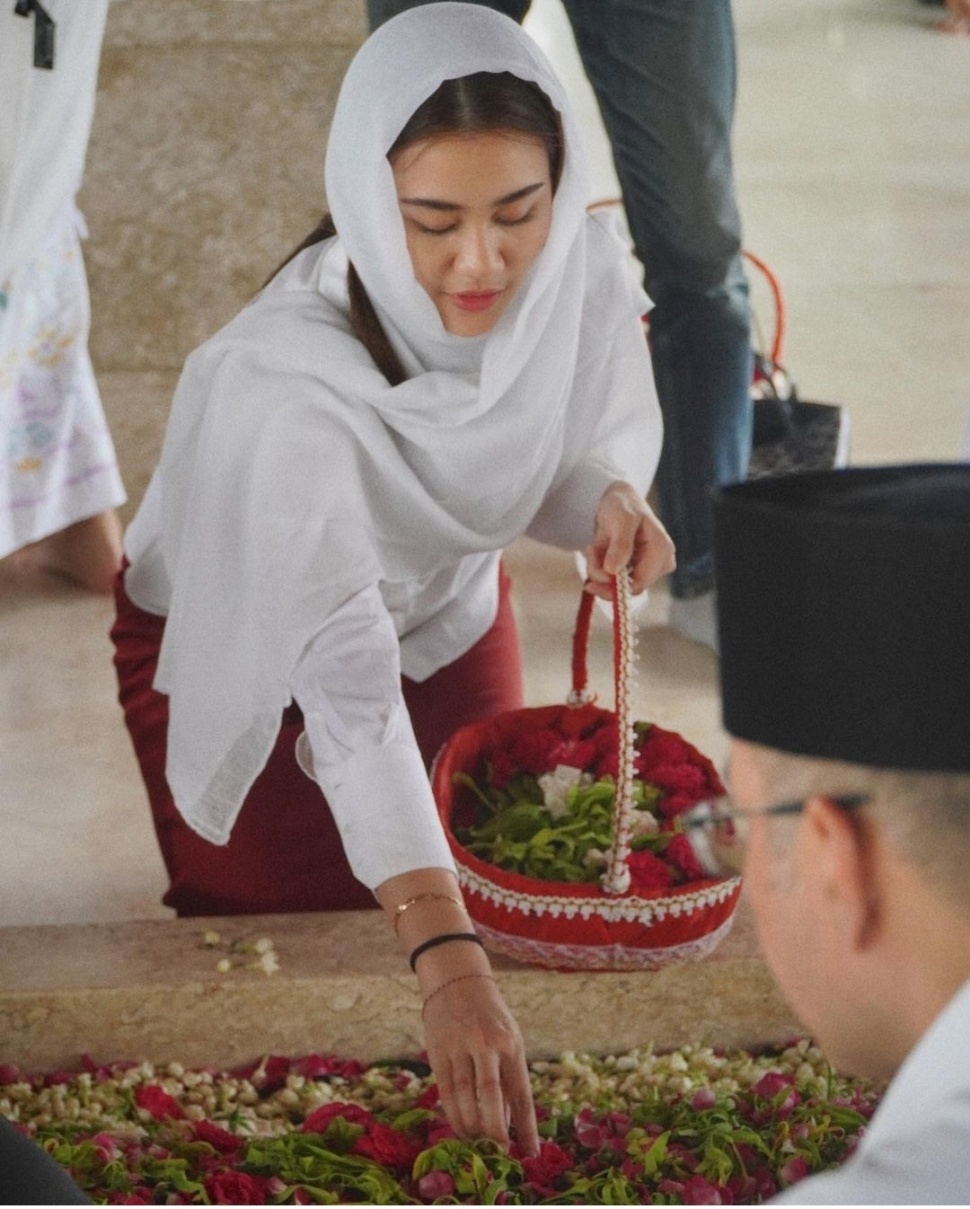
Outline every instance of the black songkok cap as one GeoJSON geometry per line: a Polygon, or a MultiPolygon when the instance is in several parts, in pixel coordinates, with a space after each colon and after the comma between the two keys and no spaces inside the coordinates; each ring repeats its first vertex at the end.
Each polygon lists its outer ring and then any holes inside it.
{"type": "Polygon", "coordinates": [[[715,496],[715,548],[724,726],[731,735],[790,753],[903,770],[970,772],[970,465],[936,464],[856,468],[765,479],[721,489],[715,496]]]}

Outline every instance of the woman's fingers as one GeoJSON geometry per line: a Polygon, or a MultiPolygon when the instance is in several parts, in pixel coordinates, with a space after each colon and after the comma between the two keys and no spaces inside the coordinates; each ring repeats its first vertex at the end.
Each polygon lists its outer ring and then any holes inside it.
{"type": "Polygon", "coordinates": [[[612,577],[630,563],[642,519],[642,510],[645,506],[633,489],[626,484],[615,484],[602,497],[596,518],[596,546],[602,549],[601,570],[605,576],[612,577]]]}
{"type": "Polygon", "coordinates": [[[492,1049],[475,1062],[478,1120],[477,1135],[489,1137],[505,1146],[509,1144],[510,1128],[523,1152],[528,1155],[537,1154],[539,1147],[539,1135],[527,1065],[521,1041],[516,1034],[516,1042],[506,1053],[492,1049]]]}
{"type": "Polygon", "coordinates": [[[457,1135],[462,1138],[488,1137],[505,1146],[509,1145],[510,1125],[525,1153],[538,1153],[538,1134],[524,1045],[519,1031],[494,983],[479,983],[460,984],[428,1000],[425,1024],[428,1055],[437,1081],[443,1110],[457,1135]]]}
{"type": "Polygon", "coordinates": [[[475,1063],[475,1075],[479,1124],[481,1134],[507,1146],[509,1141],[508,1126],[508,1112],[500,1072],[500,1065],[498,1056],[493,1050],[482,1055],[475,1063]]]}
{"type": "Polygon", "coordinates": [[[632,588],[635,594],[644,590],[672,571],[676,564],[675,550],[672,540],[656,517],[644,518],[634,544],[633,556],[631,562],[632,588]]]}
{"type": "Polygon", "coordinates": [[[539,1154],[539,1133],[528,1069],[523,1052],[503,1064],[502,1081],[511,1127],[517,1142],[523,1153],[529,1156],[539,1154]]]}
{"type": "Polygon", "coordinates": [[[446,1064],[436,1072],[442,1106],[456,1134],[463,1139],[487,1137],[507,1147],[510,1141],[510,1128],[523,1152],[528,1155],[538,1153],[539,1136],[527,1065],[522,1055],[500,1059],[495,1052],[487,1052],[474,1059],[466,1059],[446,1064]]]}
{"type": "Polygon", "coordinates": [[[586,551],[590,584],[588,590],[607,599],[611,594],[610,579],[626,567],[630,567],[632,591],[638,594],[674,569],[675,563],[674,546],[664,527],[645,501],[630,484],[616,483],[605,492],[598,507],[595,522],[595,541],[586,551]]]}
{"type": "Polygon", "coordinates": [[[442,1106],[449,1121],[459,1138],[466,1140],[481,1136],[478,1127],[478,1112],[475,1067],[470,1055],[462,1055],[456,1059],[444,1062],[436,1075],[442,1106]]]}

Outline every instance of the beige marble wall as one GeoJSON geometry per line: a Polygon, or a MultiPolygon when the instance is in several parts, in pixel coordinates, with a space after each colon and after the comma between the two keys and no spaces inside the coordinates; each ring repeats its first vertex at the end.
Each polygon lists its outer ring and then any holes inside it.
{"type": "MultiPolygon", "coordinates": [[[[0,968],[0,1059],[33,1071],[76,1066],[80,1053],[89,1052],[102,1062],[129,1059],[231,1067],[270,1051],[296,1055],[322,1050],[366,1061],[416,1055],[424,1047],[416,980],[408,973],[384,920],[376,911],[307,916],[276,916],[0,929],[5,960],[0,968]],[[272,939],[280,965],[272,976],[244,966],[219,974],[216,962],[231,940],[272,939]],[[203,931],[215,928],[224,942],[219,950],[204,946],[203,931]]],[[[751,917],[742,901],[732,933],[706,961],[671,966],[651,973],[560,973],[494,959],[496,976],[524,1034],[530,1058],[548,1058],[570,1050],[609,1055],[650,1044],[661,1050],[691,1042],[734,1048],[781,1042],[802,1032],[757,954],[751,917]]]]}
{"type": "Polygon", "coordinates": [[[101,64],[96,112],[80,201],[91,233],[85,249],[92,301],[91,350],[130,499],[123,516],[130,517],[156,459],[175,379],[187,353],[228,320],[307,231],[325,207],[322,169],[326,137],[339,84],[352,54],[367,33],[362,0],[127,0],[111,5],[101,64]]]}

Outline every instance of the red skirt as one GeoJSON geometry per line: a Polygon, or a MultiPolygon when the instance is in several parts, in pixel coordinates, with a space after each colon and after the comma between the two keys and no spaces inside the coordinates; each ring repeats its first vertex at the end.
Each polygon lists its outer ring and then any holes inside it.
{"type": "MultiPolygon", "coordinates": [[[[137,608],[125,594],[122,571],[116,582],[117,618],[111,630],[121,705],[147,790],[157,837],[171,884],[162,901],[182,916],[328,911],[377,907],[375,897],[351,873],[334,820],[318,785],[301,772],[293,751],[304,724],[296,704],[284,710],[280,732],[267,764],[247,795],[227,846],[213,845],[190,829],[177,810],[165,778],[168,698],[152,689],[165,619],[137,608]]],[[[403,693],[424,760],[428,766],[444,741],[460,726],[523,705],[521,657],[507,574],[500,569],[499,609],[493,626],[467,653],[420,684],[402,677],[403,693]]]]}

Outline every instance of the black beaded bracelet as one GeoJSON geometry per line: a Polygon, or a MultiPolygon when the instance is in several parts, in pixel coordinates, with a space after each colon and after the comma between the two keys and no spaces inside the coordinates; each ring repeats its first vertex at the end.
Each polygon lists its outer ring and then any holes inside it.
{"type": "Polygon", "coordinates": [[[484,948],[481,938],[475,932],[458,932],[437,935],[417,946],[410,955],[409,962],[412,972],[416,972],[416,961],[423,953],[444,943],[460,940],[473,942],[484,948]]]}

